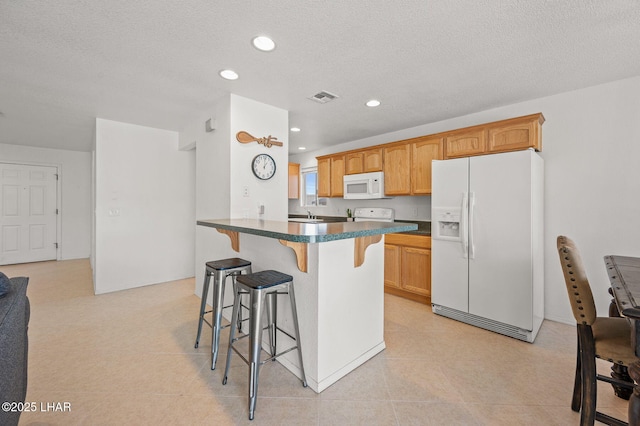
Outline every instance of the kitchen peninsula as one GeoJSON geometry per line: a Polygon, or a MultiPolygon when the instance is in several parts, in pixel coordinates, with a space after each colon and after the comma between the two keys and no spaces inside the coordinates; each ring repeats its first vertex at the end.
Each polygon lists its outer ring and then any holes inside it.
{"type": "MultiPolygon", "coordinates": [[[[197,220],[198,225],[217,229],[210,236],[216,243],[229,248],[227,257],[240,257],[251,261],[254,271],[274,269],[293,276],[295,288],[306,376],[309,386],[316,392],[322,391],[381,351],[385,348],[383,332],[384,316],[384,253],[383,234],[416,230],[418,225],[410,223],[359,222],[313,223],[284,222],[248,219],[197,220]]],[[[293,326],[287,299],[279,298],[278,317],[279,326],[291,334],[293,326]]],[[[295,350],[278,359],[287,369],[300,376],[295,350]]],[[[292,346],[286,336],[277,340],[278,352],[292,346]]],[[[225,304],[231,303],[231,292],[228,285],[225,304]]]]}

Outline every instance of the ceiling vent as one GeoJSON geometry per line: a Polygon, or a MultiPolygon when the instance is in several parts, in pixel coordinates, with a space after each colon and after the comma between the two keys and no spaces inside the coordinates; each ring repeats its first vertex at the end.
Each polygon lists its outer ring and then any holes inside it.
{"type": "Polygon", "coordinates": [[[322,91],[318,93],[307,99],[309,99],[319,103],[324,104],[329,102],[337,98],[338,98],[338,96],[329,92],[325,91],[322,91]]]}

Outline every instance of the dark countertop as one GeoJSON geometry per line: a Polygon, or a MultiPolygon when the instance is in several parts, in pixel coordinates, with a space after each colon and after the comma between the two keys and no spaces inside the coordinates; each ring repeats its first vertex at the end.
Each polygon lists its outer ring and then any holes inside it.
{"type": "Polygon", "coordinates": [[[431,236],[431,221],[414,221],[396,220],[395,223],[414,223],[418,225],[418,229],[414,231],[408,231],[402,233],[417,235],[431,236]]]}
{"type": "MultiPolygon", "coordinates": [[[[399,220],[395,220],[395,223],[410,223],[418,225],[418,229],[413,231],[408,231],[402,232],[407,234],[420,235],[431,236],[431,221],[399,220]]],[[[346,222],[348,218],[339,216],[315,216],[319,219],[323,219],[323,223],[346,222]]],[[[298,214],[290,214],[289,217],[292,218],[306,218],[306,215],[298,214]]]]}
{"type": "Polygon", "coordinates": [[[213,219],[209,220],[197,220],[198,225],[278,239],[295,242],[310,243],[316,243],[367,236],[418,230],[418,225],[410,222],[401,223],[397,222],[374,222],[370,221],[358,222],[331,222],[307,223],[257,220],[253,219],[213,219]]]}

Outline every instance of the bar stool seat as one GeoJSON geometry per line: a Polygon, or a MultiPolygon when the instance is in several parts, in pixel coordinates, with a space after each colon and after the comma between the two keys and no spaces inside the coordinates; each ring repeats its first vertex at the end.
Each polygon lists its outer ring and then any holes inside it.
{"type": "Polygon", "coordinates": [[[234,299],[232,318],[236,316],[240,309],[240,293],[244,291],[249,293],[250,302],[249,325],[249,334],[235,339],[236,323],[232,321],[229,337],[229,342],[225,372],[222,384],[226,384],[229,370],[232,351],[236,352],[249,367],[249,399],[248,403],[249,419],[253,421],[257,398],[259,373],[261,365],[293,350],[297,349],[303,387],[307,387],[307,383],[303,364],[299,328],[292,276],[273,270],[268,270],[237,277],[234,299]],[[289,293],[295,336],[293,336],[277,326],[276,315],[277,307],[276,296],[289,293]],[[277,330],[295,341],[295,345],[277,354],[275,336],[277,330]],[[269,329],[270,357],[261,362],[260,357],[262,342],[262,334],[264,329],[269,329]],[[233,344],[244,337],[249,337],[249,358],[245,358],[233,344]],[[266,304],[267,326],[262,325],[263,315],[266,304]]]}
{"type": "MultiPolygon", "coordinates": [[[[211,369],[214,370],[218,358],[220,333],[221,329],[228,327],[228,325],[222,326],[222,315],[223,309],[231,307],[233,305],[223,306],[223,302],[226,277],[231,276],[233,280],[234,292],[234,299],[235,295],[236,277],[243,273],[247,274],[251,274],[251,262],[240,258],[229,258],[220,260],[206,262],[205,274],[202,292],[201,303],[197,334],[194,348],[198,348],[202,329],[203,322],[207,323],[212,329],[211,365],[211,369]],[[211,278],[214,277],[213,292],[213,310],[206,311],[206,304],[211,278]],[[212,313],[212,322],[210,323],[206,318],[207,313],[212,313]]],[[[241,309],[232,318],[232,324],[237,321],[242,322],[241,309]]]]}

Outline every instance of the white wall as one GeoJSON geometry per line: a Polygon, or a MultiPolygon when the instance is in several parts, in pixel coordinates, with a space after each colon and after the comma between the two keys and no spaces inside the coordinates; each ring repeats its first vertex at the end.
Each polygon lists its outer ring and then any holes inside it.
{"type": "MultiPolygon", "coordinates": [[[[195,140],[196,150],[196,219],[247,218],[285,221],[287,217],[288,147],[288,112],[281,109],[232,94],[220,100],[209,111],[205,111],[180,133],[180,146],[188,146],[195,140]],[[259,181],[251,172],[251,161],[258,153],[267,153],[273,157],[277,165],[276,175],[268,181],[259,181]],[[255,137],[276,136],[285,146],[268,148],[256,143],[242,144],[236,141],[236,133],[241,130],[247,131],[255,137]],[[215,131],[205,132],[205,121],[210,118],[215,122],[215,131]],[[262,203],[265,207],[264,214],[259,216],[257,208],[262,203]],[[245,185],[249,190],[249,197],[242,196],[245,185]]],[[[228,257],[234,253],[229,251],[229,240],[225,237],[225,245],[216,244],[212,235],[217,233],[216,229],[199,226],[195,225],[195,258],[196,294],[200,295],[204,273],[204,264],[208,261],[228,257]]]]}
{"type": "Polygon", "coordinates": [[[230,184],[231,204],[230,216],[236,218],[244,217],[283,221],[287,221],[288,211],[287,202],[288,192],[288,111],[235,95],[231,95],[231,120],[230,124],[231,134],[231,154],[230,158],[232,177],[230,184]],[[255,177],[251,168],[252,161],[255,156],[263,153],[270,155],[276,161],[276,172],[273,178],[265,181],[255,177]],[[273,146],[269,148],[255,142],[245,144],[237,142],[236,135],[241,130],[249,133],[256,138],[271,136],[277,137],[278,141],[283,142],[283,147],[273,146]],[[265,205],[263,216],[258,213],[258,205],[265,205]],[[249,188],[249,197],[243,196],[243,187],[249,188]]]}
{"type": "Polygon", "coordinates": [[[430,221],[431,213],[431,196],[398,196],[389,199],[369,200],[345,200],[341,198],[327,198],[327,204],[324,206],[304,207],[300,205],[300,199],[289,200],[289,213],[294,214],[305,214],[309,211],[318,216],[336,216],[347,217],[346,211],[348,208],[352,210],[358,207],[383,207],[395,209],[396,220],[405,220],[430,221]]]}
{"type": "Polygon", "coordinates": [[[95,246],[94,286],[97,294],[189,277],[193,276],[195,201],[195,156],[193,151],[178,151],[178,133],[174,132],[100,119],[96,119],[96,143],[95,246]]]}
{"type": "MultiPolygon", "coordinates": [[[[290,161],[311,165],[315,156],[352,149],[540,112],[544,114],[546,121],[543,127],[543,150],[541,154],[545,162],[545,318],[574,324],[556,250],[556,237],[560,234],[571,236],[579,246],[590,280],[599,313],[606,316],[610,298],[607,292],[609,281],[604,267],[603,256],[609,254],[640,256],[640,227],[636,224],[640,213],[640,168],[637,163],[640,155],[640,76],[610,83],[485,111],[465,116],[338,145],[328,149],[291,156],[290,161]]],[[[403,208],[412,202],[396,196],[395,201],[403,208]]]]}
{"type": "Polygon", "coordinates": [[[90,253],[91,213],[90,205],[91,193],[91,153],[74,151],[31,147],[16,145],[0,144],[0,161],[5,161],[29,164],[58,166],[60,194],[59,198],[61,227],[58,240],[59,246],[59,259],[63,260],[89,257],[90,253]]]}
{"type": "MultiPolygon", "coordinates": [[[[218,102],[216,106],[193,121],[180,132],[180,143],[183,147],[193,141],[195,142],[196,168],[196,219],[212,219],[229,217],[230,207],[230,199],[229,190],[231,177],[229,157],[230,157],[229,131],[230,121],[230,98],[226,97],[218,102]],[[216,127],[212,132],[205,132],[205,121],[211,117],[215,117],[216,127]]],[[[195,272],[196,282],[196,294],[201,295],[202,283],[204,275],[204,264],[208,261],[220,258],[229,257],[217,247],[211,235],[215,230],[196,225],[195,220],[192,224],[195,234],[195,253],[194,262],[192,267],[195,272]]]]}

